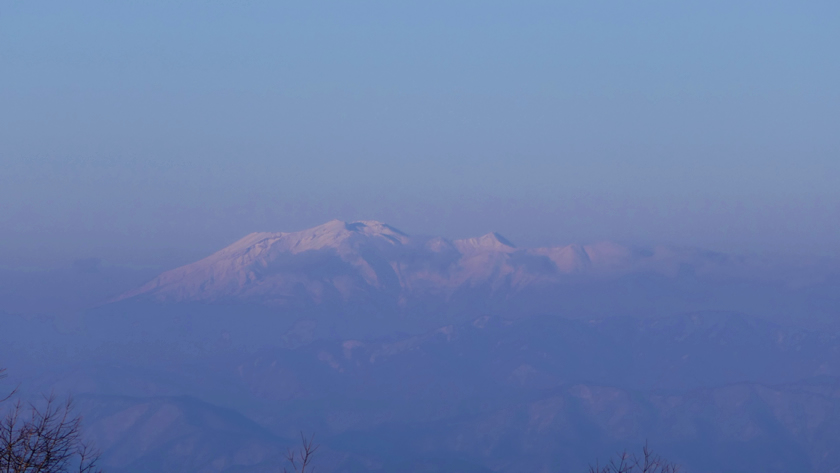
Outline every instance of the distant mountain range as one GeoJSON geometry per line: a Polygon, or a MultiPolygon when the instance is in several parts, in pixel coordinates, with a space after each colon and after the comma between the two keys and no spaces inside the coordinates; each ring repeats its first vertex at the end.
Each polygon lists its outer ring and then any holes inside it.
{"type": "Polygon", "coordinates": [[[406,472],[451,471],[518,473],[523,471],[580,472],[593,460],[650,441],[656,450],[696,473],[761,472],[836,472],[840,459],[840,334],[787,329],[755,318],[729,313],[698,313],[647,320],[616,318],[595,322],[546,315],[512,320],[484,315],[466,323],[444,326],[420,335],[370,339],[310,339],[293,348],[265,346],[249,351],[219,345],[197,352],[179,352],[167,344],[118,342],[92,359],[65,360],[42,378],[42,387],[77,392],[90,434],[105,452],[104,465],[118,472],[276,472],[299,429],[316,433],[324,448],[317,467],[324,472],[406,472]]]}
{"type": "Polygon", "coordinates": [[[51,390],[76,393],[90,434],[104,451],[103,465],[115,472],[259,473],[278,470],[299,431],[316,432],[321,443],[318,471],[335,472],[585,472],[587,463],[651,440],[656,450],[696,473],[840,472],[840,275],[831,264],[781,263],[756,257],[665,247],[638,249],[611,243],[521,249],[497,233],[462,240],[408,235],[380,221],[333,222],[295,233],[255,233],[199,261],[164,273],[146,284],[76,317],[21,317],[0,313],[0,359],[28,395],[51,390]]]}
{"type": "Polygon", "coordinates": [[[475,238],[452,240],[440,237],[413,237],[378,221],[343,222],[335,220],[313,228],[293,233],[253,233],[200,261],[166,272],[139,288],[119,296],[116,300],[143,298],[164,302],[203,301],[207,302],[248,301],[279,305],[305,300],[317,303],[332,299],[349,301],[374,292],[400,301],[412,297],[435,295],[450,296],[462,290],[485,287],[493,291],[515,291],[567,282],[571,279],[615,277],[632,273],[643,273],[675,276],[685,271],[703,275],[732,275],[746,268],[744,259],[713,252],[659,247],[646,250],[636,250],[610,242],[542,248],[519,248],[496,232],[475,238]]]}
{"type": "MultiPolygon", "coordinates": [[[[312,318],[320,325],[320,336],[330,333],[354,336],[384,335],[396,331],[419,333],[450,323],[466,321],[477,314],[520,315],[550,313],[576,318],[595,318],[628,315],[644,317],[705,310],[739,311],[781,321],[799,318],[813,325],[836,324],[837,272],[831,265],[783,264],[754,256],[737,256],[696,249],[667,247],[633,248],[609,242],[541,248],[519,248],[497,233],[462,240],[410,235],[377,221],[346,222],[335,220],[310,229],[288,233],[254,233],[197,262],[165,272],[144,285],[112,300],[119,314],[131,313],[129,306],[154,304],[156,314],[165,314],[170,306],[182,317],[184,304],[201,305],[202,327],[212,323],[210,313],[233,310],[239,319],[255,312],[267,313],[283,332],[301,318],[312,318]]],[[[230,314],[219,317],[230,322],[230,314]]],[[[242,323],[230,330],[244,329],[242,323]]]]}

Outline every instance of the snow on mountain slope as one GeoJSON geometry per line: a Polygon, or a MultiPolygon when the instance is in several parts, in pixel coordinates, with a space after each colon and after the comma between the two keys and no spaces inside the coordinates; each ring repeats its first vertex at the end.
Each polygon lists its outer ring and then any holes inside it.
{"type": "Polygon", "coordinates": [[[304,231],[289,233],[253,233],[203,260],[167,272],[143,286],[118,298],[124,299],[148,293],[161,300],[221,300],[234,298],[262,296],[279,301],[300,295],[301,290],[316,300],[324,292],[323,280],[327,278],[340,293],[349,293],[357,285],[380,287],[384,284],[377,258],[365,259],[362,255],[381,250],[387,247],[403,246],[409,242],[409,238],[397,230],[378,222],[361,222],[347,223],[335,220],[304,231]]]}
{"type": "Polygon", "coordinates": [[[146,285],[122,295],[117,300],[143,296],[159,301],[234,301],[249,300],[273,304],[282,304],[301,300],[317,303],[330,299],[347,300],[371,294],[385,295],[395,301],[408,295],[432,293],[447,296],[463,288],[487,287],[495,291],[558,283],[567,275],[605,275],[639,270],[669,274],[676,273],[685,263],[704,263],[696,254],[662,249],[643,254],[609,242],[588,246],[574,245],[550,248],[520,249],[495,232],[480,237],[451,241],[444,238],[412,237],[388,225],[374,221],[344,222],[335,220],[310,229],[289,233],[253,233],[202,260],[164,273],[146,285]]]}

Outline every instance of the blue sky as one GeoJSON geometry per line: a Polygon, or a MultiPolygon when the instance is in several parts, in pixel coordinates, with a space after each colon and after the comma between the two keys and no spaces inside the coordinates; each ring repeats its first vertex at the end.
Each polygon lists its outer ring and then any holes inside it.
{"type": "Polygon", "coordinates": [[[460,237],[498,231],[522,246],[611,239],[631,243],[692,245],[727,251],[760,251],[836,255],[840,213],[840,5],[836,2],[427,2],[5,2],[0,12],[0,264],[100,256],[140,263],[145,254],[167,248],[212,251],[251,231],[297,230],[333,219],[382,219],[408,232],[460,237]]]}

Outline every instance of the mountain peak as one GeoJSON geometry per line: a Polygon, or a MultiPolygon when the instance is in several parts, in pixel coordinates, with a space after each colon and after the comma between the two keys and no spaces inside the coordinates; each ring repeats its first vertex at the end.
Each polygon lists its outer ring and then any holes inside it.
{"type": "Polygon", "coordinates": [[[406,244],[409,239],[408,235],[384,223],[372,220],[349,222],[338,220],[332,220],[321,225],[297,232],[278,234],[285,237],[286,244],[296,252],[327,247],[335,247],[345,242],[357,241],[362,238],[384,239],[394,244],[406,244]]]}
{"type": "Polygon", "coordinates": [[[480,237],[458,240],[454,241],[456,245],[461,251],[468,250],[499,251],[508,252],[515,250],[515,245],[501,235],[495,232],[491,232],[480,237]]]}
{"type": "Polygon", "coordinates": [[[500,244],[512,248],[517,248],[514,244],[500,234],[496,232],[491,232],[481,237],[480,239],[490,242],[495,245],[500,244]]]}
{"type": "Polygon", "coordinates": [[[363,220],[365,221],[346,222],[342,222],[346,230],[369,235],[386,235],[408,237],[408,235],[401,231],[387,224],[373,220],[363,220]]]}

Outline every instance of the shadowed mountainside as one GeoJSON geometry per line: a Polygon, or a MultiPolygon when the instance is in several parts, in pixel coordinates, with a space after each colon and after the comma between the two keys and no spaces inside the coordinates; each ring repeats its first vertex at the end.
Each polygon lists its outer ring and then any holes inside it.
{"type": "Polygon", "coordinates": [[[840,283],[831,264],[778,264],[754,257],[736,257],[689,249],[631,249],[610,243],[521,250],[496,233],[465,240],[410,236],[380,222],[332,222],[297,233],[255,233],[202,260],[164,273],[143,286],[77,317],[2,315],[0,359],[24,386],[24,395],[53,390],[78,393],[92,435],[105,450],[104,462],[114,472],[263,472],[280,467],[282,450],[302,431],[317,432],[322,443],[321,472],[520,471],[582,472],[588,462],[651,441],[656,450],[695,472],[838,472],[840,427],[840,283]]]}
{"type": "Polygon", "coordinates": [[[590,322],[549,316],[507,318],[483,316],[466,323],[441,327],[421,335],[368,339],[308,340],[287,348],[265,347],[252,352],[225,344],[187,353],[174,345],[140,342],[108,349],[108,363],[85,361],[102,358],[80,353],[30,385],[80,392],[92,434],[104,446],[110,471],[139,472],[153,463],[159,471],[259,471],[279,461],[280,446],[291,444],[298,430],[315,431],[325,446],[324,471],[488,471],[580,471],[588,461],[649,440],[661,451],[695,472],[752,471],[832,472],[839,458],[835,439],[840,433],[840,339],[836,333],[789,329],[763,320],[731,313],[697,313],[656,319],[615,318],[590,322]]]}

